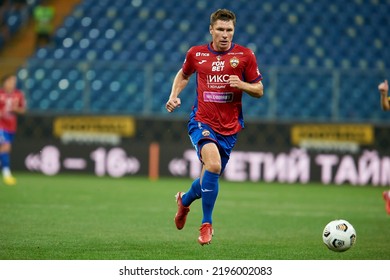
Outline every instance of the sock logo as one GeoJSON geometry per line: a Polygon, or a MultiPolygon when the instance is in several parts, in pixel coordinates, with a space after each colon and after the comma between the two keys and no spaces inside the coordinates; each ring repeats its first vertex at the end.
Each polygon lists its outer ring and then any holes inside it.
{"type": "Polygon", "coordinates": [[[204,192],[211,192],[214,190],[206,189],[201,188],[201,191],[204,192]]]}

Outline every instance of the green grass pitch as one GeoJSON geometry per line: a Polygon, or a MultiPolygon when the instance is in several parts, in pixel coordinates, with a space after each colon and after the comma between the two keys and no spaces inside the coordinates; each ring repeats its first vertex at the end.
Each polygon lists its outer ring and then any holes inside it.
{"type": "Polygon", "coordinates": [[[382,192],[387,188],[369,186],[365,187],[312,184],[283,184],[260,182],[220,182],[220,191],[213,215],[215,234],[211,245],[202,247],[197,243],[198,231],[201,220],[201,204],[198,200],[192,205],[185,228],[179,232],[174,226],[173,219],[176,209],[174,196],[178,190],[186,191],[191,183],[191,179],[165,178],[154,181],[139,177],[114,178],[85,175],[62,175],[50,177],[32,173],[16,173],[19,185],[12,187],[0,184],[0,259],[5,260],[339,260],[390,260],[390,217],[385,213],[382,192]],[[338,218],[346,219],[353,224],[357,232],[357,241],[354,247],[343,253],[331,252],[322,242],[322,230],[329,221],[338,218]]]}

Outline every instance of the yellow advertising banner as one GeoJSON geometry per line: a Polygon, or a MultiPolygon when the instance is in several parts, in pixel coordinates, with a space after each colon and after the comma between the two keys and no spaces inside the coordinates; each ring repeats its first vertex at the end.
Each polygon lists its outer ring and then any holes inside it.
{"type": "Polygon", "coordinates": [[[95,133],[112,134],[124,137],[129,137],[134,136],[135,132],[135,122],[134,118],[127,116],[65,116],[55,118],[53,125],[53,132],[56,137],[62,137],[66,133],[86,133],[91,134],[95,133]]]}
{"type": "Polygon", "coordinates": [[[336,141],[345,142],[351,142],[363,145],[368,145],[373,144],[374,140],[374,129],[372,125],[366,124],[301,124],[297,125],[293,125],[291,129],[291,141],[293,145],[298,145],[304,141],[313,140],[329,141],[338,142],[336,141]]]}

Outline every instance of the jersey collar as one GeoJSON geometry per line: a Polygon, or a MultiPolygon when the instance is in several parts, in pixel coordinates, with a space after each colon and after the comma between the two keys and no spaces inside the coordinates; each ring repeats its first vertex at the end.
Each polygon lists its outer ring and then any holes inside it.
{"type": "Polygon", "coordinates": [[[214,54],[219,55],[223,55],[229,52],[234,48],[235,45],[232,41],[231,48],[226,51],[224,51],[220,52],[213,49],[211,45],[211,41],[207,46],[209,51],[214,54]]]}

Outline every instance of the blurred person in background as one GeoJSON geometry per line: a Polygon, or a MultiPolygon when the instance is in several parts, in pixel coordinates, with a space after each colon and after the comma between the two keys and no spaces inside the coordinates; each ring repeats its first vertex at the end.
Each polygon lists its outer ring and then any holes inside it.
{"type": "Polygon", "coordinates": [[[55,8],[49,5],[44,1],[35,7],[33,13],[34,18],[35,22],[36,40],[36,47],[40,47],[44,46],[50,42],[52,33],[54,28],[53,26],[53,22],[55,14],[55,8]]]}
{"type": "Polygon", "coordinates": [[[201,198],[203,215],[198,241],[201,245],[210,244],[213,234],[212,215],[219,190],[219,179],[227,164],[232,150],[236,143],[238,134],[244,127],[242,107],[242,97],[244,92],[255,98],[259,98],[263,96],[262,76],[258,68],[256,58],[252,50],[232,42],[236,23],[236,17],[234,13],[225,9],[220,9],[211,14],[209,29],[212,39],[211,43],[193,47],[189,49],[181,69],[177,73],[174,79],[170,95],[166,105],[167,112],[172,112],[180,106],[181,102],[179,95],[187,85],[192,74],[196,73],[197,95],[188,124],[188,133],[202,166],[200,177],[193,181],[192,185],[186,193],[180,191],[175,195],[178,209],[174,219],[177,229],[181,230],[184,227],[191,203],[201,198]]]}
{"type": "MultiPolygon", "coordinates": [[[[380,93],[380,102],[382,110],[386,111],[390,111],[390,98],[388,95],[389,88],[387,79],[386,81],[385,79],[383,82],[378,85],[378,89],[380,93]]],[[[383,197],[385,201],[385,207],[386,211],[390,216],[390,190],[388,190],[383,192],[383,197]]]]}
{"type": "Polygon", "coordinates": [[[16,88],[17,80],[16,75],[5,75],[2,80],[2,86],[0,89],[0,160],[3,178],[4,183],[8,185],[16,185],[16,179],[12,175],[10,165],[10,157],[11,149],[15,134],[17,130],[17,115],[26,113],[26,103],[24,94],[16,88]]]}

